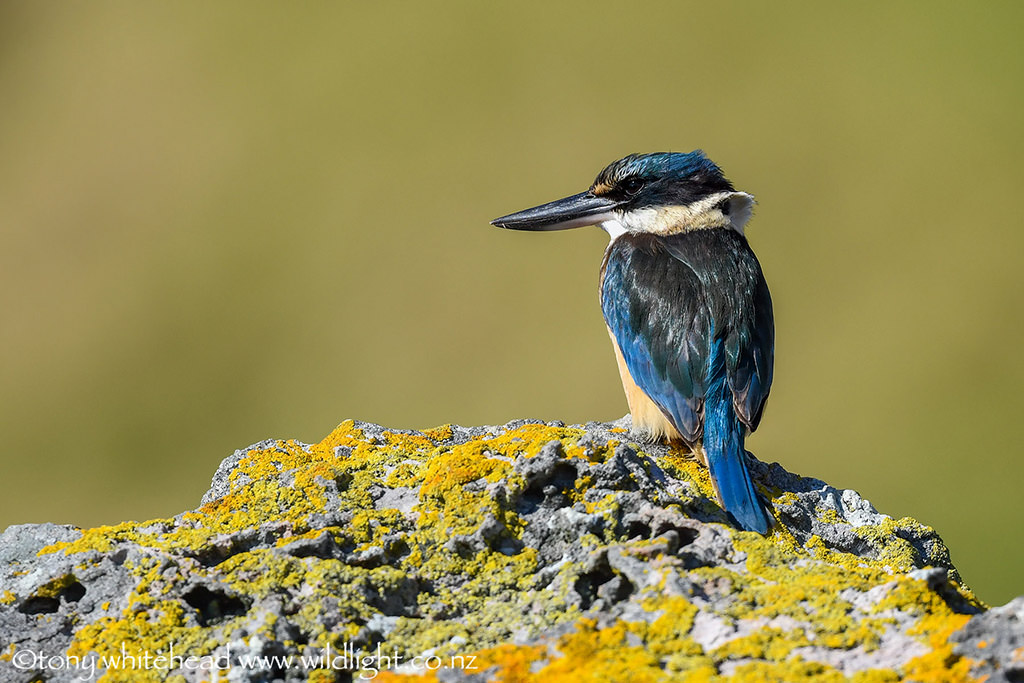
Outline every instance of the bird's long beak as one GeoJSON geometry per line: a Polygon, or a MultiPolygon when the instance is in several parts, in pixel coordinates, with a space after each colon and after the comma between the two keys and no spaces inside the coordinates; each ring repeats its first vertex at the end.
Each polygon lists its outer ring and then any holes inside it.
{"type": "Polygon", "coordinates": [[[622,202],[616,201],[584,192],[492,220],[491,224],[502,228],[533,231],[553,231],[600,224],[615,217],[613,212],[622,202]]]}

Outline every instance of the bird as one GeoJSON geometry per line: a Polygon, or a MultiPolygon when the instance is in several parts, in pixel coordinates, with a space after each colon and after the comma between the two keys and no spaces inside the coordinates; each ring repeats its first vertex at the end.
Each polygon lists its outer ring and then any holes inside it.
{"type": "Polygon", "coordinates": [[[490,224],[511,230],[550,231],[598,225],[610,236],[600,269],[600,302],[632,419],[632,430],[644,439],[682,446],[697,454],[708,469],[718,501],[733,523],[745,530],[766,534],[773,523],[759,499],[746,460],[744,438],[758,427],[772,383],[775,339],[772,299],[760,265],[746,238],[745,227],[752,214],[754,196],[737,190],[720,169],[702,150],[628,155],[603,168],[587,191],[494,219],[490,224]]]}

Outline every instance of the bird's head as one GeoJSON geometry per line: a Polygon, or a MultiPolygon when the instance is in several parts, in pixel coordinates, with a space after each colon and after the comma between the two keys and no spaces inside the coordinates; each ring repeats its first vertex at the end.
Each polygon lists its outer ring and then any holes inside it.
{"type": "Polygon", "coordinates": [[[613,239],[626,232],[669,234],[707,228],[732,228],[742,233],[752,209],[753,196],[736,191],[717,165],[698,150],[690,153],[671,153],[633,154],[614,162],[600,172],[588,191],[493,220],[492,224],[503,228],[537,231],[559,230],[600,224],[613,239]]]}

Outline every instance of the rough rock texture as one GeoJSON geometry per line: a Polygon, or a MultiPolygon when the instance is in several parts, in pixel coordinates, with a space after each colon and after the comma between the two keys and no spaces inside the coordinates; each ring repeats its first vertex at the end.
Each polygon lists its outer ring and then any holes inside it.
{"type": "Polygon", "coordinates": [[[199,508],[175,517],[85,530],[51,524],[12,526],[0,536],[0,681],[68,680],[300,680],[579,681],[878,681],[1021,680],[1024,602],[987,612],[960,582],[943,542],[929,526],[880,514],[858,495],[751,460],[754,476],[780,523],[768,537],[734,529],[713,499],[706,470],[685,453],[631,441],[624,423],[577,426],[525,422],[474,429],[451,426],[412,433],[349,421],[317,445],[265,440],[224,460],[199,508]]]}
{"type": "Polygon", "coordinates": [[[951,636],[951,640],[956,643],[954,653],[958,656],[970,658],[975,661],[974,672],[984,675],[989,683],[1000,681],[1019,682],[1024,681],[1024,597],[1018,597],[1006,605],[992,609],[971,619],[965,627],[951,636]]]}

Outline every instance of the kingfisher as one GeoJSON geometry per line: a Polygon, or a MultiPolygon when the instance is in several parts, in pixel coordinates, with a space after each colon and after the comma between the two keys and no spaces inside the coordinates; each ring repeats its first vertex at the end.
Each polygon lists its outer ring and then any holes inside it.
{"type": "Polygon", "coordinates": [[[600,270],[600,301],[635,431],[646,439],[682,445],[698,455],[708,469],[719,503],[740,528],[766,534],[771,522],[757,494],[747,466],[744,440],[759,424],[773,379],[774,325],[771,295],[758,261],[743,233],[754,203],[753,195],[735,190],[720,168],[701,151],[631,154],[604,168],[587,191],[490,221],[500,228],[533,231],[549,231],[599,225],[610,237],[600,270]]]}

